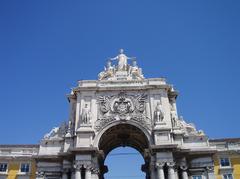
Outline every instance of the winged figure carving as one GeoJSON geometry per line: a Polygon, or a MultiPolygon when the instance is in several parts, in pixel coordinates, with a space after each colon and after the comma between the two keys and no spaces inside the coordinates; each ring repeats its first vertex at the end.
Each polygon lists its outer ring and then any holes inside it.
{"type": "Polygon", "coordinates": [[[135,97],[134,100],[135,106],[138,111],[142,113],[143,111],[144,113],[145,107],[145,103],[147,99],[147,95],[145,94],[141,94],[137,96],[136,95],[136,99],[135,97]]]}
{"type": "Polygon", "coordinates": [[[100,102],[99,108],[100,106],[100,111],[104,114],[108,112],[110,109],[110,97],[108,96],[99,96],[98,98],[99,104],[100,102]]]}

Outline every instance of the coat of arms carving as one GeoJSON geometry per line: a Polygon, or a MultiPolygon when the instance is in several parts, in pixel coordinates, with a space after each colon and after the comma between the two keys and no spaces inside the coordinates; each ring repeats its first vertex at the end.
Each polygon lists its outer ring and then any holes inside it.
{"type": "Polygon", "coordinates": [[[112,121],[117,120],[133,120],[139,122],[143,124],[146,124],[146,118],[145,111],[146,105],[147,95],[143,93],[139,94],[134,94],[130,95],[125,93],[126,92],[121,92],[117,95],[107,95],[99,96],[98,99],[98,120],[97,120],[94,128],[99,129],[106,125],[112,121]]]}

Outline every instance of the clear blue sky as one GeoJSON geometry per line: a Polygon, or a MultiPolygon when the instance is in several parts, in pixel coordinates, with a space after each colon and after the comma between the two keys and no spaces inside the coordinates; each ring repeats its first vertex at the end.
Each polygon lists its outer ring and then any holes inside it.
{"type": "Polygon", "coordinates": [[[68,119],[68,103],[65,95],[70,92],[70,87],[76,86],[77,79],[96,79],[98,72],[102,70],[107,58],[116,55],[119,48],[124,48],[127,55],[137,57],[138,63],[142,68],[146,77],[164,77],[179,90],[178,105],[179,112],[187,121],[195,123],[198,129],[203,129],[210,138],[240,137],[239,129],[240,119],[239,115],[240,85],[240,1],[207,0],[195,1],[190,0],[156,1],[123,0],[119,1],[107,0],[95,1],[81,1],[73,0],[69,1],[55,0],[0,0],[0,7],[0,116],[1,120],[0,131],[0,144],[36,143],[53,127],[68,119]]]}

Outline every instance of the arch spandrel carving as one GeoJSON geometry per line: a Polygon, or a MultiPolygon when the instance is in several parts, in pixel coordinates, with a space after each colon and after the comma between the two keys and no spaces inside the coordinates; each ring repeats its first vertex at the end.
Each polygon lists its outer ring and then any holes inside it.
{"type": "Polygon", "coordinates": [[[124,91],[122,91],[116,94],[107,94],[107,93],[99,95],[97,97],[98,110],[97,119],[95,122],[95,127],[96,131],[99,131],[115,121],[134,121],[140,124],[146,128],[150,130],[151,126],[151,119],[147,116],[146,109],[146,105],[148,96],[143,92],[136,92],[128,93],[124,91]]]}

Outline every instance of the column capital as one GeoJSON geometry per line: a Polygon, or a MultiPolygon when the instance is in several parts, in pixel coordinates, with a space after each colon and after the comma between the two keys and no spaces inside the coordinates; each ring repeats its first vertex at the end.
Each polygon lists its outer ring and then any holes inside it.
{"type": "Polygon", "coordinates": [[[90,161],[78,160],[76,160],[74,163],[73,168],[76,169],[82,169],[80,168],[90,169],[91,171],[92,165],[90,161]]]}
{"type": "Polygon", "coordinates": [[[188,166],[186,165],[181,165],[179,166],[181,170],[186,171],[188,168],[188,166]]]}
{"type": "Polygon", "coordinates": [[[81,162],[77,161],[75,161],[73,167],[75,170],[81,170],[81,169],[83,165],[81,162]]]}
{"type": "Polygon", "coordinates": [[[166,163],[169,168],[174,168],[175,166],[175,162],[168,162],[166,163]]]}
{"type": "Polygon", "coordinates": [[[87,171],[88,169],[88,171],[93,169],[94,166],[91,164],[83,164],[83,166],[87,171]]]}
{"type": "Polygon", "coordinates": [[[93,167],[92,169],[92,173],[95,174],[100,174],[100,169],[97,167],[93,167]]]}
{"type": "Polygon", "coordinates": [[[164,162],[156,162],[155,166],[157,167],[155,168],[161,168],[162,169],[166,163],[164,162]]]}

